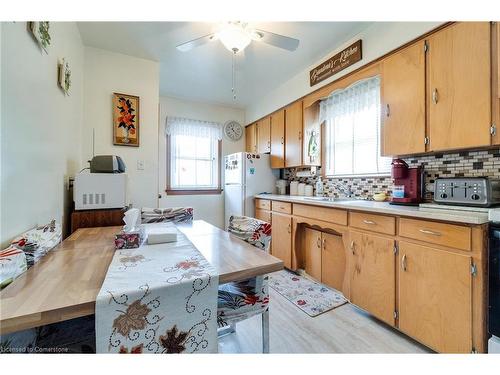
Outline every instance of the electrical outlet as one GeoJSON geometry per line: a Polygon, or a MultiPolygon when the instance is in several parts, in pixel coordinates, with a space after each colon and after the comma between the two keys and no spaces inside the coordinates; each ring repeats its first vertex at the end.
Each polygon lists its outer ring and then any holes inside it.
{"type": "Polygon", "coordinates": [[[137,163],[137,170],[144,170],[144,161],[142,160],[138,160],[137,163]]]}

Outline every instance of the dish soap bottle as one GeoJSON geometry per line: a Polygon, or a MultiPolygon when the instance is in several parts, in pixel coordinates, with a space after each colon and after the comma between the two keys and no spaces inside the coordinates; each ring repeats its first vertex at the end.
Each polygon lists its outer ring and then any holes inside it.
{"type": "Polygon", "coordinates": [[[318,178],[315,184],[316,193],[315,191],[316,196],[321,197],[324,195],[324,190],[323,183],[321,177],[322,176],[318,176],[318,178]]]}

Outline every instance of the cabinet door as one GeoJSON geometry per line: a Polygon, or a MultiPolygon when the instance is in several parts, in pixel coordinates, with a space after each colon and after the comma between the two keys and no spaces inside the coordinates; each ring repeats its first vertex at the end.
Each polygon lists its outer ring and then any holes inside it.
{"type": "Polygon", "coordinates": [[[319,101],[304,109],[303,110],[303,161],[302,165],[313,166],[321,166],[321,127],[319,121],[319,101]]]}
{"type": "Polygon", "coordinates": [[[382,63],[382,95],[383,99],[382,122],[382,154],[390,156],[425,152],[425,59],[424,42],[420,41],[386,58],[382,63]]]}
{"type": "Polygon", "coordinates": [[[320,231],[309,228],[305,228],[304,231],[303,245],[304,257],[304,267],[307,274],[317,280],[321,282],[322,258],[322,234],[320,231]]]}
{"type": "Polygon", "coordinates": [[[292,229],[292,217],[289,215],[272,212],[272,217],[272,255],[280,259],[284,262],[284,266],[291,269],[291,251],[292,229]]]}
{"type": "Polygon", "coordinates": [[[271,223],[271,213],[270,211],[257,208],[255,208],[255,218],[266,222],[269,223],[271,223]]]}
{"type": "Polygon", "coordinates": [[[277,112],[271,116],[271,168],[285,168],[285,110],[280,110],[282,111],[277,112]]]}
{"type": "Polygon", "coordinates": [[[245,128],[246,153],[247,152],[253,153],[257,152],[256,143],[256,124],[251,124],[245,128]]]}
{"type": "Polygon", "coordinates": [[[395,298],[395,267],[394,240],[389,238],[354,231],[350,231],[350,237],[351,241],[350,246],[350,292],[351,302],[366,310],[378,318],[393,326],[394,324],[395,298]]]}
{"type": "Polygon", "coordinates": [[[472,346],[471,257],[401,241],[399,245],[399,328],[405,333],[428,346],[440,352],[457,353],[471,353],[472,346]]]}
{"type": "Polygon", "coordinates": [[[270,117],[267,117],[257,123],[257,147],[258,153],[269,153],[271,150],[270,131],[271,121],[270,117]]]}
{"type": "Polygon", "coordinates": [[[322,233],[322,246],[321,269],[321,282],[339,291],[343,292],[343,286],[346,269],[346,256],[344,243],[341,235],[337,235],[326,233],[322,233]]]}
{"type": "Polygon", "coordinates": [[[464,148],[490,145],[491,107],[490,56],[490,24],[486,22],[461,22],[446,28],[430,36],[428,40],[429,45],[428,58],[428,94],[430,151],[464,148]]]}
{"type": "Polygon", "coordinates": [[[285,167],[293,167],[302,165],[302,142],[303,120],[303,116],[302,101],[298,101],[285,108],[285,167]]]}

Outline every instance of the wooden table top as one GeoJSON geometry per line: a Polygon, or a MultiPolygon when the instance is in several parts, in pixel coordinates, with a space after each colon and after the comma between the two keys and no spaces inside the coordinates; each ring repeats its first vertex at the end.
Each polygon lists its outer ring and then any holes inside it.
{"type": "MultiPolygon", "coordinates": [[[[80,228],[25,273],[0,292],[0,334],[4,334],[88,315],[94,314],[96,298],[107,272],[108,267],[114,254],[114,236],[122,227],[101,227],[97,228],[80,228]]],[[[179,224],[177,227],[218,271],[220,284],[242,280],[284,269],[282,261],[252,246],[230,234],[204,221],[197,220],[187,224],[179,224]]]]}

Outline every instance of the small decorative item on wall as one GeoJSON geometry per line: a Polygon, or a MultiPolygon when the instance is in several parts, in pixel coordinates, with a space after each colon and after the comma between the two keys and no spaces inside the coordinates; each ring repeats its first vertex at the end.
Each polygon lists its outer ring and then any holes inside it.
{"type": "Polygon", "coordinates": [[[354,43],[319,65],[310,71],[310,85],[311,87],[354,64],[362,59],[362,41],[360,39],[354,43]]]}
{"type": "Polygon", "coordinates": [[[34,38],[37,42],[44,52],[48,53],[48,48],[50,45],[51,39],[49,29],[50,26],[49,21],[32,21],[28,23],[28,28],[31,32],[34,38]]]}
{"type": "Polygon", "coordinates": [[[69,95],[69,91],[71,86],[71,71],[69,67],[69,65],[65,58],[64,57],[58,65],[58,84],[59,86],[63,91],[65,95],[69,95]]]}
{"type": "Polygon", "coordinates": [[[135,96],[117,93],[113,93],[113,135],[114,145],[132,146],[137,147],[139,146],[139,97],[135,96]]]}

